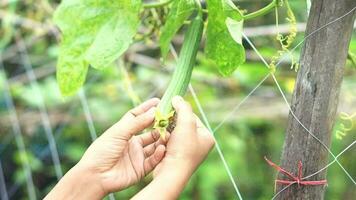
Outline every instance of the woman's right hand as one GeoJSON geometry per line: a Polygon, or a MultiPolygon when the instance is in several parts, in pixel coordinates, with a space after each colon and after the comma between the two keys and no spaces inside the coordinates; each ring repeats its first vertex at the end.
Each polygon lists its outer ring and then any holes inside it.
{"type": "Polygon", "coordinates": [[[198,117],[193,112],[190,104],[181,97],[178,96],[173,98],[172,104],[176,112],[177,116],[176,126],[172,133],[170,134],[166,148],[166,152],[165,156],[158,166],[154,169],[154,177],[156,178],[167,173],[178,173],[190,177],[196,169],[205,158],[213,147],[215,143],[214,137],[202,123],[198,117]]]}
{"type": "Polygon", "coordinates": [[[156,167],[153,172],[154,178],[152,182],[131,199],[135,200],[144,200],[153,199],[158,200],[177,199],[194,172],[203,161],[213,147],[215,143],[213,136],[194,114],[190,105],[180,97],[175,97],[172,102],[172,103],[177,115],[176,127],[170,135],[166,147],[166,153],[163,159],[156,167]]]}

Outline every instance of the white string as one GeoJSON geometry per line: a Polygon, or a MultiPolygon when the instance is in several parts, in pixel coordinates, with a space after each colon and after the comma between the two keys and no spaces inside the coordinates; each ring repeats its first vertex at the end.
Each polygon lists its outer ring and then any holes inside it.
{"type": "MultiPolygon", "coordinates": [[[[215,137],[214,138],[215,142],[215,146],[217,150],[219,156],[221,160],[231,182],[237,195],[240,200],[243,200],[242,196],[233,177],[232,173],[226,160],[219,144],[215,137]]],[[[211,134],[215,134],[214,133],[205,114],[194,90],[191,84],[189,84],[189,89],[192,95],[200,113],[203,119],[203,121],[207,127],[211,134]]],[[[178,60],[178,55],[172,44],[170,44],[170,49],[172,54],[176,61],[178,60]]]]}
{"type": "Polygon", "coordinates": [[[272,200],[273,200],[280,194],[288,188],[294,184],[298,182],[295,181],[293,182],[292,182],[288,185],[276,193],[271,199],[272,200]]]}
{"type": "MultiPolygon", "coordinates": [[[[299,42],[296,46],[289,51],[290,55],[293,52],[308,39],[315,34],[321,30],[338,21],[342,19],[356,10],[356,6],[349,11],[343,15],[321,26],[303,38],[303,40],[299,42]]],[[[279,60],[281,61],[277,62],[276,67],[284,61],[284,59],[288,57],[288,53],[284,53],[284,56],[279,60]]],[[[244,37],[246,36],[247,38],[246,34],[244,37]]]]}
{"type": "MultiPolygon", "coordinates": [[[[337,159],[335,156],[327,146],[317,137],[308,129],[305,126],[298,118],[293,111],[287,99],[278,82],[274,74],[272,74],[272,77],[274,81],[278,88],[278,89],[282,96],[291,114],[296,121],[315,139],[325,148],[334,159],[341,168],[354,184],[356,185],[356,183],[354,179],[352,177],[347,171],[341,164],[337,159]]],[[[266,66],[268,69],[269,67],[269,65],[260,53],[249,39],[244,33],[242,34],[245,39],[250,45],[266,66]]],[[[327,23],[330,24],[332,23],[327,23]]],[[[322,26],[325,27],[327,26],[322,26]]]]}
{"type": "Polygon", "coordinates": [[[4,73],[5,78],[4,85],[4,93],[5,103],[7,107],[10,114],[10,116],[11,124],[17,147],[19,151],[22,155],[23,160],[22,166],[26,179],[26,184],[29,197],[30,200],[36,200],[36,194],[34,185],[32,177],[31,166],[30,166],[25,147],[24,141],[21,130],[19,121],[17,115],[15,106],[12,97],[11,98],[10,88],[3,65],[2,59],[0,57],[0,68],[4,73]]]}
{"type": "MultiPolygon", "coordinates": [[[[276,68],[278,68],[281,63],[293,52],[300,46],[304,43],[304,41],[319,31],[336,22],[340,20],[351,13],[356,9],[356,7],[353,8],[353,9],[341,16],[331,21],[315,30],[311,32],[311,33],[304,37],[304,39],[300,42],[293,48],[288,52],[290,53],[284,53],[282,57],[276,64],[276,68]]],[[[240,102],[228,115],[228,117],[225,117],[225,118],[222,123],[219,124],[214,130],[214,132],[222,126],[238,109],[241,105],[242,103],[240,102]]],[[[249,97],[258,87],[258,86],[254,88],[248,95],[249,97]]],[[[265,81],[263,80],[258,84],[261,85],[265,81]]],[[[248,99],[246,98],[242,100],[245,101],[248,99]]],[[[246,37],[246,36],[243,32],[244,37],[246,37]]],[[[268,65],[266,62],[264,63],[268,65]]],[[[267,79],[266,77],[263,79],[267,79]]]]}
{"type": "Polygon", "coordinates": [[[214,128],[213,133],[217,133],[216,132],[229,118],[233,116],[233,115],[250,96],[252,96],[252,95],[264,82],[270,75],[270,73],[269,73],[258,83],[254,89],[252,89],[248,95],[244,97],[242,101],[238,103],[228,115],[214,128]]]}
{"type": "MultiPolygon", "coordinates": [[[[334,163],[337,161],[335,159],[332,161],[324,167],[319,170],[316,172],[304,177],[303,179],[307,179],[311,177],[316,175],[325,170],[334,163]]],[[[340,153],[335,157],[338,158],[340,156],[349,149],[356,143],[356,140],[353,142],[348,146],[340,153]]]]}
{"type": "MultiPolygon", "coordinates": [[[[87,100],[84,89],[82,88],[81,88],[78,94],[80,100],[85,116],[89,131],[92,141],[93,143],[97,138],[97,133],[95,129],[95,126],[93,121],[92,114],[91,114],[87,100]]],[[[57,40],[58,42],[59,40],[59,34],[57,30],[53,30],[52,32],[53,32],[57,40]]],[[[111,192],[108,196],[110,200],[115,200],[115,197],[111,192]]]]}
{"type": "MultiPolygon", "coordinates": [[[[85,94],[85,92],[83,88],[81,88],[78,94],[85,116],[89,131],[91,138],[93,142],[97,139],[97,133],[95,129],[95,127],[88,103],[87,98],[85,94]]],[[[110,200],[115,200],[115,198],[113,194],[111,193],[108,195],[110,200]]]]}
{"type": "Polygon", "coordinates": [[[0,161],[0,196],[1,200],[6,200],[10,199],[8,197],[6,185],[6,181],[3,173],[3,167],[2,169],[1,159],[0,161]]]}
{"type": "MultiPolygon", "coordinates": [[[[43,159],[46,154],[45,152],[49,149],[49,144],[48,144],[38,153],[38,157],[41,161],[43,159]]],[[[68,123],[64,124],[66,125],[60,125],[62,126],[58,127],[54,134],[56,139],[61,135],[62,131],[68,123]]],[[[19,189],[19,185],[17,184],[15,184],[10,187],[9,191],[11,191],[11,193],[9,193],[9,197],[11,200],[12,195],[19,189]]],[[[89,83],[95,82],[96,78],[94,79],[89,79],[88,82],[89,83]]],[[[77,105],[72,105],[69,110],[74,111],[74,109],[73,108],[77,105]]]]}
{"type": "MultiPolygon", "coordinates": [[[[336,162],[335,158],[333,161],[332,161],[324,167],[319,170],[316,172],[310,175],[303,177],[302,180],[304,180],[316,175],[322,171],[326,169],[336,162]]],[[[275,194],[272,198],[272,200],[274,199],[281,193],[292,185],[298,182],[292,182],[292,183],[288,185],[275,194]]],[[[353,146],[356,142],[355,140],[353,143],[352,143],[348,146],[341,152],[335,157],[337,158],[341,156],[341,155],[353,146]]]]}
{"type": "MultiPolygon", "coordinates": [[[[338,164],[350,179],[356,186],[356,183],[354,179],[352,177],[341,164],[336,158],[335,156],[327,146],[317,137],[308,129],[305,126],[298,118],[293,111],[289,103],[276,78],[274,74],[272,74],[272,77],[274,81],[288,108],[291,114],[296,121],[315,139],[323,146],[336,161],[338,164]]],[[[250,45],[256,53],[260,58],[267,68],[269,68],[269,66],[265,59],[263,57],[252,42],[251,41],[245,34],[242,34],[245,39],[250,45]]]]}
{"type": "Polygon", "coordinates": [[[93,120],[89,107],[85,93],[84,89],[80,89],[80,90],[78,94],[85,116],[89,131],[92,140],[93,142],[96,138],[97,140],[97,132],[96,132],[93,120]]]}
{"type": "Polygon", "coordinates": [[[27,76],[31,82],[31,87],[35,90],[35,94],[38,94],[38,96],[40,103],[38,107],[40,112],[42,122],[49,145],[54,166],[56,175],[58,180],[62,179],[63,174],[60,161],[59,156],[57,149],[55,140],[53,136],[53,132],[51,126],[47,109],[45,103],[44,98],[42,94],[36,77],[29,59],[28,56],[26,48],[22,40],[23,39],[19,37],[17,41],[15,42],[17,43],[21,58],[26,71],[27,76]]]}
{"type": "MultiPolygon", "coordinates": [[[[238,188],[236,183],[229,166],[226,160],[219,144],[216,138],[214,137],[215,142],[215,146],[217,150],[218,154],[222,161],[225,169],[231,182],[233,185],[235,191],[238,196],[239,199],[241,200],[243,199],[241,194],[238,188]]],[[[194,99],[195,103],[197,106],[201,116],[202,116],[203,120],[204,123],[210,132],[214,135],[214,133],[210,125],[206,115],[202,108],[201,104],[191,84],[189,84],[189,89],[194,99]]]]}
{"type": "Polygon", "coordinates": [[[283,98],[287,105],[289,110],[293,117],[303,128],[305,130],[316,140],[325,148],[334,159],[341,168],[349,178],[354,184],[355,186],[356,184],[356,183],[354,179],[353,178],[342,165],[337,159],[337,158],[327,146],[315,135],[308,129],[306,128],[304,124],[300,121],[292,110],[285,95],[282,90],[277,80],[273,74],[272,76],[279,90],[280,91],[283,98]]]}

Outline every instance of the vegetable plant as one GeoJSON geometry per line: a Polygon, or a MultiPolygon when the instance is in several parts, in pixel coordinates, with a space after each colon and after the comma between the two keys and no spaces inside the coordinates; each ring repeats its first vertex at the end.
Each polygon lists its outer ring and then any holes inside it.
{"type": "MultiPolygon", "coordinates": [[[[140,0],[63,0],[54,14],[54,20],[63,35],[60,44],[60,52],[57,67],[57,78],[61,92],[66,96],[74,94],[84,83],[89,66],[99,70],[111,66],[113,62],[123,55],[130,45],[136,41],[155,34],[159,36],[159,44],[164,61],[169,51],[172,39],[183,26],[187,26],[183,44],[171,81],[158,107],[154,126],[163,136],[173,117],[174,113],[171,106],[171,98],[176,95],[184,95],[189,84],[197,53],[201,46],[205,46],[205,54],[218,68],[219,73],[224,76],[231,75],[237,67],[245,62],[245,50],[242,43],[243,24],[245,20],[250,20],[276,10],[285,3],[288,8],[288,15],[293,25],[293,16],[286,0],[274,0],[265,7],[251,13],[246,13],[240,9],[230,0],[206,0],[204,4],[199,0],[168,0],[151,3],[146,3],[140,0]],[[143,34],[138,31],[142,20],[142,26],[146,24],[148,18],[160,22],[160,14],[165,19],[163,27],[158,22],[150,25],[148,33],[143,34]],[[205,44],[200,45],[204,31],[206,36],[205,44]]],[[[282,51],[286,51],[296,35],[293,29],[291,35],[284,38],[279,34],[278,38],[282,45],[282,51]]],[[[273,60],[271,66],[275,65],[273,60]]]]}

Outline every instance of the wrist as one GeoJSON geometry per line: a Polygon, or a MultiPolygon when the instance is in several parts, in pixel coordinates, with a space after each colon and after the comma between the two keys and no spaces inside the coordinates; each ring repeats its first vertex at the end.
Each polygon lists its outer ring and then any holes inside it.
{"type": "Polygon", "coordinates": [[[149,184],[142,190],[131,199],[133,200],[152,199],[159,200],[174,199],[178,199],[179,196],[188,182],[192,174],[194,173],[195,169],[191,163],[190,164],[186,161],[174,159],[169,157],[166,157],[163,162],[161,167],[158,171],[151,183],[149,184]],[[162,186],[164,189],[162,191],[162,186]],[[166,187],[163,186],[170,186],[166,187]]]}
{"type": "Polygon", "coordinates": [[[77,199],[102,199],[106,195],[100,184],[97,177],[88,170],[80,166],[76,165],[66,173],[66,174],[55,187],[47,196],[45,199],[77,199]]]}
{"type": "Polygon", "coordinates": [[[160,199],[177,199],[188,183],[196,168],[190,163],[186,162],[176,162],[175,160],[174,165],[173,165],[165,163],[167,167],[166,168],[162,168],[154,178],[152,182],[150,184],[152,188],[157,188],[157,189],[162,187],[162,185],[169,185],[169,187],[166,187],[164,192],[160,192],[160,199]]]}
{"type": "Polygon", "coordinates": [[[190,173],[177,170],[178,171],[172,170],[171,171],[171,172],[168,171],[160,173],[156,176],[154,177],[153,181],[131,199],[132,200],[154,199],[157,200],[178,199],[180,194],[181,193],[188,182],[191,175],[190,173]]]}
{"type": "Polygon", "coordinates": [[[199,164],[196,163],[196,162],[186,158],[176,157],[169,157],[167,156],[164,161],[162,169],[160,171],[162,172],[158,174],[157,179],[159,175],[160,176],[165,176],[169,174],[172,176],[175,176],[187,178],[189,179],[194,172],[197,168],[199,164]]]}
{"type": "MultiPolygon", "coordinates": [[[[79,163],[71,169],[72,176],[74,180],[79,181],[79,185],[77,189],[81,196],[83,191],[87,192],[88,193],[87,197],[95,197],[96,200],[97,199],[102,199],[109,193],[103,188],[100,177],[97,173],[95,173],[90,169],[80,165],[79,166],[79,163]]],[[[85,199],[89,199],[87,198],[82,198],[85,199]]]]}
{"type": "Polygon", "coordinates": [[[163,171],[154,177],[153,181],[155,182],[159,182],[164,184],[168,184],[170,185],[174,184],[178,186],[181,185],[185,185],[189,180],[193,173],[190,170],[186,171],[175,169],[171,169],[168,171],[163,171]]]}
{"type": "Polygon", "coordinates": [[[77,173],[77,175],[74,175],[75,178],[82,179],[81,184],[82,182],[81,186],[86,186],[82,188],[80,188],[85,190],[92,189],[93,192],[91,193],[99,194],[94,196],[101,196],[102,199],[105,195],[107,195],[106,191],[104,189],[101,184],[101,181],[98,175],[94,173],[89,169],[87,169],[84,167],[79,166],[75,166],[73,170],[73,173],[77,173]]]}

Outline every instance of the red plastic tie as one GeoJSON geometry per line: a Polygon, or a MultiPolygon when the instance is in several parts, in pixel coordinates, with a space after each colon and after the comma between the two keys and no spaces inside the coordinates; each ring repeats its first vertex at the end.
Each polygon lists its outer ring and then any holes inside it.
{"type": "Polygon", "coordinates": [[[292,180],[282,180],[276,179],[275,182],[275,186],[276,188],[276,184],[289,185],[291,185],[296,183],[299,185],[297,186],[304,185],[315,185],[313,186],[320,185],[325,185],[327,184],[327,180],[311,181],[302,180],[306,178],[302,178],[302,163],[300,160],[298,163],[298,172],[297,176],[295,176],[290,172],[277,165],[265,157],[264,158],[270,166],[271,166],[281,173],[285,175],[291,179],[292,180]]]}

